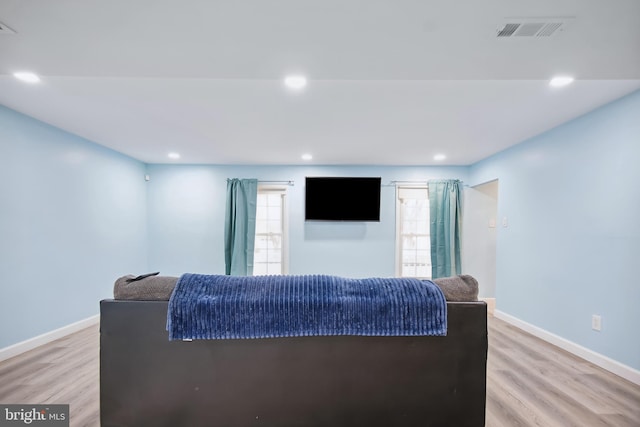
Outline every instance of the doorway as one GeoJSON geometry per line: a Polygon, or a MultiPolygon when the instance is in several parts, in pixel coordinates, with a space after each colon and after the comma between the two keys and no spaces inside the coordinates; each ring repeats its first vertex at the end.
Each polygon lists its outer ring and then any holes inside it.
{"type": "Polygon", "coordinates": [[[472,275],[479,282],[479,298],[486,300],[492,313],[495,302],[496,284],[496,258],[498,219],[498,194],[499,184],[498,179],[472,187],[466,188],[465,197],[463,233],[463,273],[472,275]]]}

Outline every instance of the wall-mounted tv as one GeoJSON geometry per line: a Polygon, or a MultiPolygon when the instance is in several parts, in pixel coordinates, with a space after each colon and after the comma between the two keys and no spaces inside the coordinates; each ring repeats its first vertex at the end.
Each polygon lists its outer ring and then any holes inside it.
{"type": "Polygon", "coordinates": [[[310,221],[380,221],[380,199],[381,177],[306,177],[305,196],[305,220],[310,221]]]}

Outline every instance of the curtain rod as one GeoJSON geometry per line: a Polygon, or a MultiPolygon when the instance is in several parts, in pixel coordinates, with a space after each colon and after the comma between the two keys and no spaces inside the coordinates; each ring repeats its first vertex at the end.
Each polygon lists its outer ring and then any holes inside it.
{"type": "MultiPolygon", "coordinates": [[[[407,184],[420,185],[424,185],[428,187],[428,180],[420,181],[408,181],[394,180],[389,181],[389,185],[407,184]]],[[[468,187],[468,185],[465,185],[463,181],[459,181],[464,187],[468,187]]]]}
{"type": "Polygon", "coordinates": [[[293,180],[283,181],[267,181],[259,180],[258,183],[261,184],[265,184],[270,185],[268,184],[277,185],[283,185],[294,186],[294,182],[293,180]]]}
{"type": "MultiPolygon", "coordinates": [[[[260,184],[275,185],[286,185],[291,186],[295,185],[293,180],[282,181],[274,180],[273,181],[269,180],[258,180],[259,185],[260,184]]],[[[227,182],[232,180],[229,178],[227,178],[227,182]]]]}
{"type": "Polygon", "coordinates": [[[275,185],[289,185],[293,186],[294,182],[290,180],[288,181],[266,181],[258,180],[258,184],[275,185]]]}
{"type": "Polygon", "coordinates": [[[423,184],[427,185],[428,183],[426,180],[422,181],[405,181],[393,180],[389,183],[393,185],[398,184],[423,184]]]}

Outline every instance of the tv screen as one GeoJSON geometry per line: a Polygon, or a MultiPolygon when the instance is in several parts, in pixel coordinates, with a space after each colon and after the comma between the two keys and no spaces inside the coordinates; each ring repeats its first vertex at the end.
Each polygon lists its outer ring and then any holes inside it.
{"type": "Polygon", "coordinates": [[[381,177],[306,177],[305,198],[305,221],[380,221],[380,199],[381,177]]]}

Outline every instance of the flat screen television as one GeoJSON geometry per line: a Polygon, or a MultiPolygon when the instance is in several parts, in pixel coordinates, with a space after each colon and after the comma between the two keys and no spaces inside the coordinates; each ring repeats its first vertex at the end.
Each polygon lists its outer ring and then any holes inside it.
{"type": "Polygon", "coordinates": [[[380,199],[381,177],[306,177],[305,185],[305,220],[310,221],[380,221],[380,199]]]}

